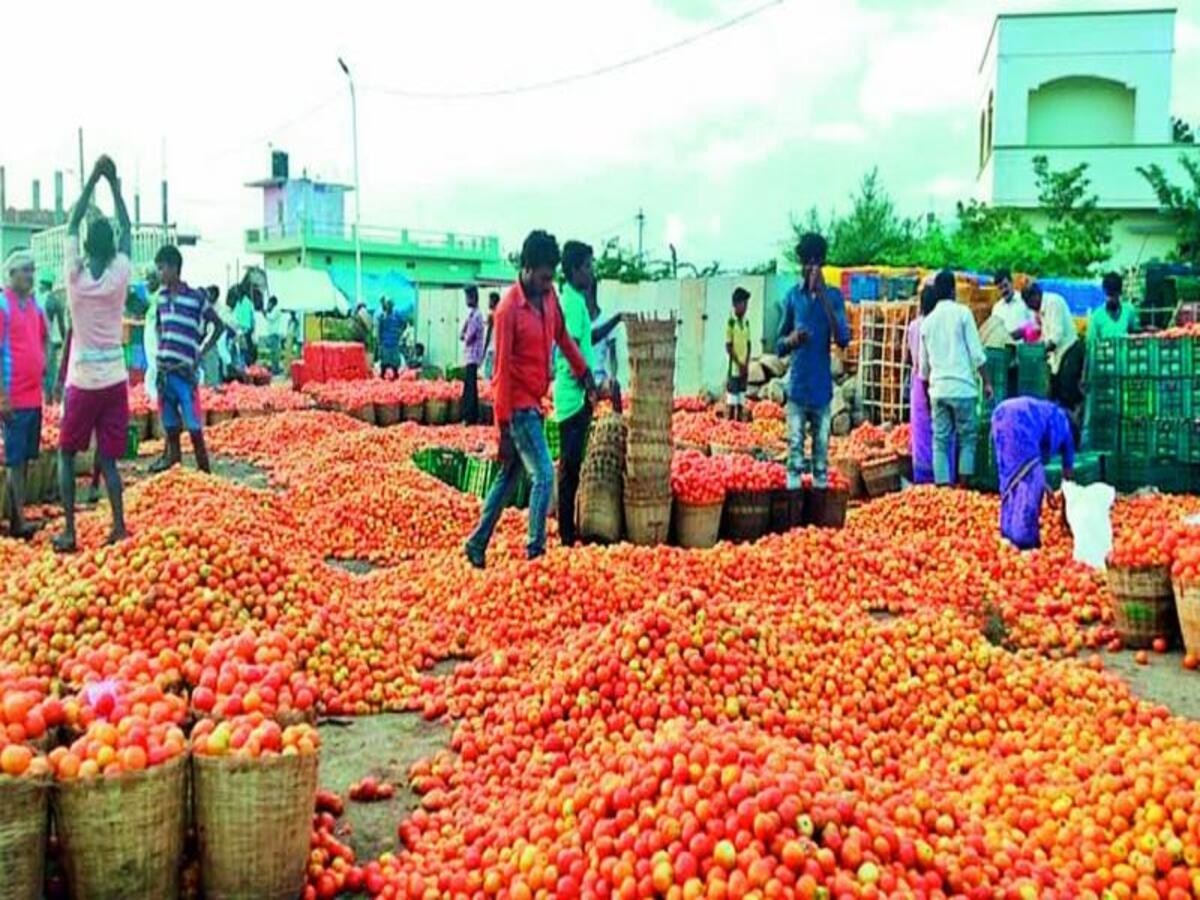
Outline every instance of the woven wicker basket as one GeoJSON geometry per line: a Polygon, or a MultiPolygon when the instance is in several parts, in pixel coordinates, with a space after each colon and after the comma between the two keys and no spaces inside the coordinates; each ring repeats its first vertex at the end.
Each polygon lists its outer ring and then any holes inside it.
{"type": "Polygon", "coordinates": [[[60,783],[52,800],[68,885],[72,896],[92,900],[158,900],[177,897],[184,836],[187,764],[183,755],[151,769],[114,777],[60,783]]]}
{"type": "Polygon", "coordinates": [[[901,465],[898,456],[870,461],[861,465],[861,474],[866,495],[873,498],[899,491],[901,486],[901,465]]]}
{"type": "Polygon", "coordinates": [[[1110,591],[1114,596],[1130,598],[1146,598],[1151,599],[1173,597],[1169,566],[1129,567],[1109,566],[1107,570],[1107,580],[1110,591]]]}
{"type": "Polygon", "coordinates": [[[449,402],[448,411],[448,423],[457,423],[463,421],[463,402],[461,398],[455,398],[449,402]]]}
{"type": "Polygon", "coordinates": [[[425,420],[428,425],[446,425],[449,419],[449,414],[450,404],[448,400],[436,399],[427,399],[425,402],[425,420]]]}
{"type": "Polygon", "coordinates": [[[580,535],[584,540],[612,543],[620,541],[623,531],[623,476],[626,434],[626,426],[619,416],[607,416],[598,420],[593,427],[581,469],[580,486],[576,502],[576,518],[580,535]]]}
{"type": "Polygon", "coordinates": [[[631,497],[627,491],[624,500],[624,508],[627,537],[632,544],[643,546],[656,546],[666,543],[670,530],[672,500],[669,494],[664,498],[648,497],[631,497]]]}
{"type": "Polygon", "coordinates": [[[805,522],[807,498],[807,492],[801,489],[780,489],[770,492],[770,510],[768,532],[777,534],[784,533],[793,528],[802,526],[805,522]]]}
{"type": "Polygon", "coordinates": [[[425,407],[424,403],[417,403],[413,404],[405,404],[401,406],[401,420],[421,423],[425,421],[425,407]]]}
{"type": "Polygon", "coordinates": [[[204,893],[209,900],[292,900],[302,892],[309,849],[311,819],[317,785],[317,755],[293,755],[247,759],[194,757],[193,764],[195,818],[204,893]]]}
{"type": "Polygon", "coordinates": [[[38,900],[42,897],[45,848],[49,824],[48,808],[49,786],[46,781],[30,778],[17,778],[0,775],[0,900],[38,900]]]}
{"type": "Polygon", "coordinates": [[[1174,587],[1177,614],[1183,642],[1186,652],[1195,655],[1200,655],[1200,582],[1186,583],[1176,580],[1174,587]]]}
{"type": "Polygon", "coordinates": [[[722,535],[734,541],[752,541],[762,537],[768,530],[770,515],[770,492],[732,492],[727,495],[722,530],[722,535]]]}
{"type": "Polygon", "coordinates": [[[676,501],[674,505],[675,534],[677,543],[681,547],[692,549],[703,549],[713,547],[718,542],[723,508],[723,502],[704,506],[692,505],[676,501]]]}
{"type": "Polygon", "coordinates": [[[1115,626],[1123,646],[1135,649],[1150,647],[1157,638],[1164,638],[1172,644],[1178,635],[1179,625],[1176,614],[1174,598],[1154,598],[1113,596],[1115,626]]]}
{"type": "Polygon", "coordinates": [[[389,403],[377,403],[375,406],[376,420],[376,424],[382,427],[390,427],[398,424],[401,420],[401,410],[399,404],[389,403]]]}

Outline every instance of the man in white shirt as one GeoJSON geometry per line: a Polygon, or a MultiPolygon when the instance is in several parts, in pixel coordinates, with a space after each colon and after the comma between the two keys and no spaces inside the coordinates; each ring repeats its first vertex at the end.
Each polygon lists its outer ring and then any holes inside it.
{"type": "Polygon", "coordinates": [[[1050,372],[1050,398],[1070,414],[1075,412],[1084,399],[1080,386],[1085,355],[1083,342],[1079,340],[1077,329],[1065,298],[1055,292],[1046,292],[1035,282],[1026,289],[1025,298],[1027,305],[1040,319],[1042,339],[1046,347],[1050,372]]]}
{"type": "Polygon", "coordinates": [[[1002,321],[1009,336],[1014,339],[1020,339],[1022,328],[1035,318],[1020,293],[1014,290],[1011,274],[1008,269],[1000,269],[995,272],[994,281],[1000,292],[1000,300],[994,305],[992,313],[1002,321]]]}
{"type": "Polygon", "coordinates": [[[977,371],[982,379],[985,396],[992,398],[992,388],[985,365],[987,358],[970,308],[956,302],[955,280],[953,272],[945,270],[937,274],[934,284],[936,305],[921,325],[920,371],[927,387],[933,418],[933,463],[935,482],[939,485],[949,485],[951,481],[949,451],[952,435],[958,447],[958,480],[965,485],[975,473],[975,454],[979,423],[977,407],[978,400],[977,371]]]}

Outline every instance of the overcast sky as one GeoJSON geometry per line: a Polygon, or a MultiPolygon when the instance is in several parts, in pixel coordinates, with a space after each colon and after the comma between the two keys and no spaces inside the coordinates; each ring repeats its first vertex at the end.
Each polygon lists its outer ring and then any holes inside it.
{"type": "MultiPolygon", "coordinates": [[[[561,238],[636,240],[635,213],[645,208],[647,251],[659,257],[673,240],[685,259],[739,266],[776,257],[792,212],[841,206],[865,170],[876,165],[904,213],[947,212],[973,189],[978,99],[977,68],[999,3],[977,0],[782,0],[744,23],[662,56],[597,78],[537,92],[453,100],[405,97],[396,92],[468,93],[528,84],[601,67],[688,37],[765,4],[766,0],[400,0],[394,3],[215,0],[187,7],[158,3],[67,3],[44,0],[6,8],[1,54],[8,73],[0,164],[7,166],[9,205],[28,206],[30,180],[41,177],[43,204],[53,203],[53,169],[68,169],[68,195],[78,190],[76,127],[83,126],[88,164],[102,150],[114,155],[129,190],[141,185],[143,218],[159,216],[158,185],[164,166],[171,185],[171,217],[203,237],[185,272],[196,282],[224,282],[226,265],[252,260],[242,249],[243,231],[260,224],[261,200],[242,183],[268,174],[270,145],[290,151],[292,170],[349,182],[352,172],[348,92],[335,58],[345,56],[358,82],[363,224],[497,234],[512,249],[531,227],[547,227],[561,238]]],[[[1200,0],[1181,0],[1176,31],[1174,113],[1200,125],[1200,0]]],[[[1033,0],[1004,10],[1110,8],[1138,4],[1033,0]]]]}

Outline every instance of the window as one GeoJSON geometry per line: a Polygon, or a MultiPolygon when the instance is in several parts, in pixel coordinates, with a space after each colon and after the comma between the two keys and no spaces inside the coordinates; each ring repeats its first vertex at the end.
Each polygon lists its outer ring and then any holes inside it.
{"type": "Polygon", "coordinates": [[[1092,76],[1067,76],[1049,81],[1029,92],[1027,144],[1036,147],[1072,146],[1109,146],[1134,143],[1136,96],[1135,91],[1118,81],[1092,76]]]}

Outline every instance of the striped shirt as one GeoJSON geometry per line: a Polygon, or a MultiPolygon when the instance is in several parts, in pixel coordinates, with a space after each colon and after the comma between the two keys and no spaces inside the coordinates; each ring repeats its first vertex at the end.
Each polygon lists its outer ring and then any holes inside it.
{"type": "Polygon", "coordinates": [[[173,293],[164,288],[160,293],[157,309],[158,365],[160,369],[194,369],[197,364],[204,334],[209,300],[205,291],[190,288],[185,283],[181,283],[173,293]]]}

